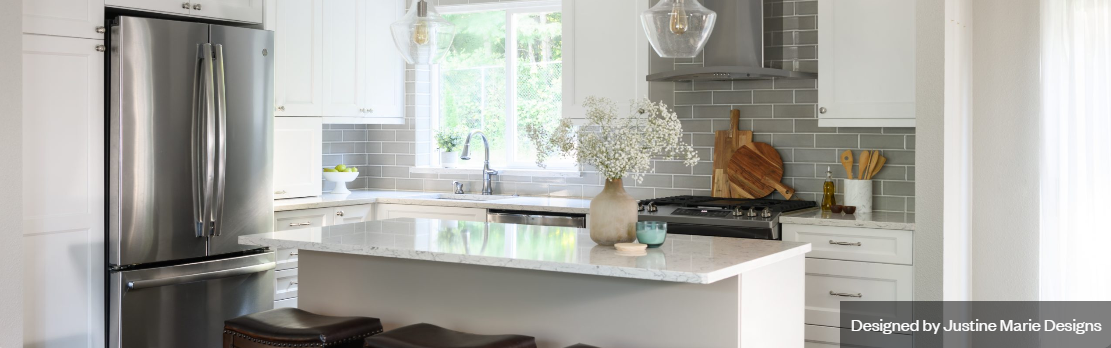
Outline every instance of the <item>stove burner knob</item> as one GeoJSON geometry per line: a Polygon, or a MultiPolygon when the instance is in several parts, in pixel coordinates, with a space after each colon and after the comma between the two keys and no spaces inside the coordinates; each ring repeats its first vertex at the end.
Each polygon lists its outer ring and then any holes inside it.
{"type": "Polygon", "coordinates": [[[733,209],[732,215],[736,217],[743,217],[744,215],[744,213],[741,208],[738,207],[733,209]]]}
{"type": "Polygon", "coordinates": [[[655,203],[654,202],[650,202],[647,207],[648,212],[658,212],[658,209],[655,203]]]}
{"type": "Polygon", "coordinates": [[[754,208],[749,208],[747,214],[748,217],[756,217],[757,215],[757,214],[754,208]]]}
{"type": "Polygon", "coordinates": [[[645,206],[642,204],[638,204],[638,212],[644,212],[645,210],[645,206]]]}
{"type": "Polygon", "coordinates": [[[771,218],[772,216],[772,214],[769,208],[765,207],[762,212],[761,215],[761,217],[766,218],[771,218]]]}

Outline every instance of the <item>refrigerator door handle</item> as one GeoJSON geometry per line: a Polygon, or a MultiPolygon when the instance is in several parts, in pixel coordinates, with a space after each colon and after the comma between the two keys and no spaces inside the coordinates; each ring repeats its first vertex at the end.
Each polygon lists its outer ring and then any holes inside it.
{"type": "Polygon", "coordinates": [[[216,153],[214,194],[213,219],[213,236],[220,236],[222,231],[222,219],[225,197],[227,154],[227,112],[226,101],[225,68],[223,50],[223,44],[213,44],[214,58],[214,67],[213,76],[215,92],[216,142],[216,153]]]}
{"type": "Polygon", "coordinates": [[[273,270],[276,266],[275,261],[261,264],[231,269],[170,277],[144,280],[125,281],[128,290],[134,290],[187,283],[191,282],[206,281],[210,280],[250,274],[273,270]]]}
{"type": "Polygon", "coordinates": [[[194,89],[194,103],[192,136],[193,180],[193,193],[194,213],[197,237],[204,237],[209,235],[212,228],[212,204],[215,158],[215,125],[213,67],[213,53],[211,44],[200,44],[199,50],[198,66],[194,89]]]}

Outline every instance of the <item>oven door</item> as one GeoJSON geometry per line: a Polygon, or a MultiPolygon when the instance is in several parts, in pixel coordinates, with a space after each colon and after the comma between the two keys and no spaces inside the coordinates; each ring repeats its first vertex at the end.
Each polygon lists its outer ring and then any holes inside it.
{"type": "Polygon", "coordinates": [[[679,234],[705,236],[757,239],[773,240],[779,238],[773,229],[767,228],[757,228],[733,226],[711,225],[680,223],[668,222],[667,231],[670,234],[679,234]]]}

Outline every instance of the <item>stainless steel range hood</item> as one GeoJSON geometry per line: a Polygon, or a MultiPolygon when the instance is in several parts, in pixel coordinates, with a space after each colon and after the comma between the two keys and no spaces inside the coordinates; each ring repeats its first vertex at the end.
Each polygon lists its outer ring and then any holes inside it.
{"type": "Polygon", "coordinates": [[[715,26],[703,52],[704,67],[690,68],[652,74],[647,76],[647,81],[719,81],[782,78],[817,78],[817,73],[791,71],[764,67],[763,0],[703,0],[704,6],[717,12],[718,16],[715,26]]]}

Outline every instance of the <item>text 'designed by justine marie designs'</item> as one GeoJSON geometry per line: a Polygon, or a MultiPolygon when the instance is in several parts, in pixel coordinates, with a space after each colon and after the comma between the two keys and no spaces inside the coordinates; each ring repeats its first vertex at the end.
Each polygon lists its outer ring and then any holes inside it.
{"type": "Polygon", "coordinates": [[[898,332],[926,332],[936,334],[943,331],[948,332],[1070,332],[1080,335],[1090,332],[1102,332],[1102,323],[1078,322],[1075,319],[1071,322],[1060,322],[1052,320],[1045,320],[1041,322],[1037,322],[1030,319],[1026,321],[1004,320],[997,322],[982,322],[977,319],[970,321],[950,321],[944,326],[939,322],[930,322],[923,320],[919,320],[911,322],[892,322],[881,320],[877,322],[866,322],[859,320],[852,320],[851,330],[855,332],[877,332],[885,334],[890,334],[898,332]]]}

